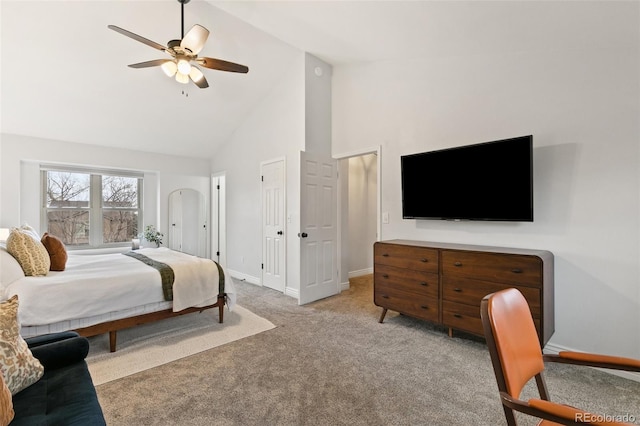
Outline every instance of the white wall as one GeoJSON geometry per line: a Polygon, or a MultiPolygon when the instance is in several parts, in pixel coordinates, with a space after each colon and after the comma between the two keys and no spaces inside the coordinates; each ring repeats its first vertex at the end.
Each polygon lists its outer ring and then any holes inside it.
{"type": "Polygon", "coordinates": [[[287,248],[287,293],[295,296],[299,288],[299,240],[297,236],[299,229],[299,156],[305,142],[305,92],[304,73],[305,61],[303,52],[297,51],[292,53],[292,62],[287,73],[260,104],[255,107],[225,145],[214,156],[211,163],[213,172],[226,172],[227,239],[227,268],[233,273],[255,283],[261,283],[262,245],[260,163],[274,158],[286,158],[286,211],[291,220],[286,226],[285,233],[287,248]]]}
{"type": "Polygon", "coordinates": [[[167,242],[168,234],[168,196],[174,190],[184,188],[194,188],[204,195],[208,206],[210,165],[208,160],[174,156],[60,141],[7,134],[2,134],[0,138],[0,209],[0,227],[11,227],[27,222],[38,229],[40,221],[40,196],[39,163],[56,164],[54,163],[141,171],[145,172],[144,203],[145,226],[149,224],[157,226],[165,235],[163,242],[167,242]]]}
{"type": "MultiPolygon", "coordinates": [[[[333,153],[350,152],[377,144],[382,145],[382,212],[389,212],[390,223],[382,226],[382,239],[402,238],[551,250],[555,256],[556,331],[550,343],[555,346],[640,357],[640,237],[639,82],[640,70],[639,3],[617,3],[613,20],[598,20],[598,7],[585,7],[579,2],[556,3],[555,14],[545,15],[550,20],[571,16],[561,24],[568,35],[582,18],[600,22],[591,35],[600,42],[596,45],[564,50],[543,43],[530,50],[497,54],[423,59],[419,58],[334,67],[333,89],[333,153]],[[488,223],[403,220],[401,216],[400,155],[530,134],[534,136],[534,223],[488,223]]],[[[537,22],[543,32],[547,22],[537,22]]]]}
{"type": "Polygon", "coordinates": [[[331,124],[332,66],[312,55],[305,53],[305,151],[330,157],[331,153],[331,124]]]}

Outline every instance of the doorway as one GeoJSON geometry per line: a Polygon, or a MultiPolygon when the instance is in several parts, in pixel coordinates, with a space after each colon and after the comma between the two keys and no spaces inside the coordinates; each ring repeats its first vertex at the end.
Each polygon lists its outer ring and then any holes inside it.
{"type": "Polygon", "coordinates": [[[379,148],[343,156],[340,161],[341,181],[340,188],[341,192],[339,209],[341,232],[340,230],[341,268],[341,290],[349,289],[349,279],[368,275],[373,273],[373,244],[380,239],[381,231],[380,213],[381,209],[380,168],[381,161],[379,148]]]}

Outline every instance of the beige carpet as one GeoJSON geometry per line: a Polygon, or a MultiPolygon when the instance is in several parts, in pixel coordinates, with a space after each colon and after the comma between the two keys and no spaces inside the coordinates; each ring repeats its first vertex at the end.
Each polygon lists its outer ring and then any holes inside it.
{"type": "MultiPolygon", "coordinates": [[[[487,347],[481,339],[456,333],[450,338],[446,329],[390,311],[382,324],[378,323],[381,309],[373,304],[373,285],[370,279],[361,281],[351,280],[350,288],[339,295],[299,307],[297,300],[273,290],[237,280],[238,303],[275,324],[275,329],[243,339],[97,387],[98,397],[109,426],[388,426],[494,426],[506,424],[487,347]]],[[[553,400],[580,407],[592,412],[616,415],[632,414],[640,420],[640,384],[593,369],[561,364],[548,366],[546,380],[553,400]]],[[[517,424],[524,426],[536,424],[522,415],[517,424]]],[[[534,396],[529,387],[523,394],[524,399],[534,396]]]]}
{"type": "Polygon", "coordinates": [[[232,312],[225,309],[224,324],[219,324],[217,309],[172,318],[119,331],[117,342],[117,352],[109,353],[108,335],[101,335],[90,338],[90,350],[87,361],[95,386],[102,384],[210,349],[218,346],[269,330],[275,327],[271,322],[236,304],[232,312]]]}

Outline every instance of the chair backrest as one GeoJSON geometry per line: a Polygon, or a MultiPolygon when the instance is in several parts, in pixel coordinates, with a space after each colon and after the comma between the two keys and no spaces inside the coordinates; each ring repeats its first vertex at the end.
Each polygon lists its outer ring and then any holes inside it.
{"type": "Polygon", "coordinates": [[[517,289],[511,288],[487,295],[483,300],[481,306],[481,313],[485,336],[490,352],[499,390],[507,393],[515,398],[519,398],[521,392],[526,383],[544,370],[544,366],[540,344],[528,303],[524,297],[517,289]]]}

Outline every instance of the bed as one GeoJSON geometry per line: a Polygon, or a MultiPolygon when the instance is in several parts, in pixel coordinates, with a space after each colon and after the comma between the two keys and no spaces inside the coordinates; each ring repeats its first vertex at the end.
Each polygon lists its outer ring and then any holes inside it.
{"type": "Polygon", "coordinates": [[[117,253],[90,255],[69,253],[65,271],[51,271],[45,276],[25,276],[20,265],[4,246],[0,246],[0,295],[4,300],[17,294],[20,302],[19,319],[21,326],[21,334],[26,337],[68,330],[74,330],[87,337],[109,332],[110,351],[116,351],[117,330],[176,316],[216,308],[219,312],[219,322],[223,323],[225,303],[231,310],[235,304],[236,294],[232,278],[213,261],[182,253],[165,248],[147,248],[128,253],[117,253]],[[148,263],[168,265],[174,276],[171,289],[173,298],[167,301],[161,271],[148,263]],[[136,258],[126,254],[142,255],[136,258]]]}

